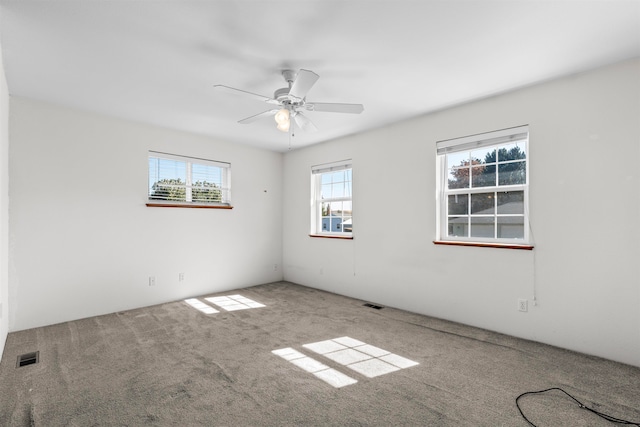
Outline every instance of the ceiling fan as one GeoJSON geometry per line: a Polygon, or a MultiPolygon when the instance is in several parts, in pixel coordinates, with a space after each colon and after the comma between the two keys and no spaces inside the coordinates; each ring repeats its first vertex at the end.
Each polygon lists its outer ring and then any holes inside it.
{"type": "Polygon", "coordinates": [[[223,85],[213,85],[217,90],[252,98],[276,106],[274,108],[238,121],[238,123],[247,124],[269,116],[274,116],[279,131],[289,132],[292,118],[296,121],[297,126],[305,131],[313,132],[318,130],[310,119],[303,115],[303,111],[313,111],[358,114],[365,110],[362,104],[329,103],[307,102],[306,95],[320,77],[312,71],[301,69],[297,73],[292,70],[283,70],[282,74],[289,87],[277,89],[274,93],[273,98],[238,89],[223,85]]]}

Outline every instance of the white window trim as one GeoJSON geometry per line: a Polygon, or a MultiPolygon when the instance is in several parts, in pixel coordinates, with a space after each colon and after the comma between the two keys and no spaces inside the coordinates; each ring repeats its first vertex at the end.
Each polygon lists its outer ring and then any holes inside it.
{"type": "Polygon", "coordinates": [[[436,202],[437,207],[436,218],[436,243],[462,243],[494,245],[498,246],[502,245],[514,247],[521,246],[528,249],[532,248],[529,218],[529,182],[530,178],[529,131],[528,125],[506,129],[436,142],[436,202]],[[447,223],[448,195],[463,194],[485,193],[491,191],[524,191],[524,239],[504,238],[492,238],[449,236],[447,232],[448,225],[447,223]],[[502,186],[481,187],[446,190],[446,186],[448,173],[446,161],[446,154],[490,146],[505,145],[518,140],[526,140],[526,162],[525,166],[526,180],[525,184],[502,186]]]}
{"type": "MultiPolygon", "coordinates": [[[[353,173],[352,160],[344,160],[339,161],[317,165],[311,167],[310,216],[310,236],[315,237],[328,237],[349,239],[353,238],[353,232],[322,232],[322,216],[320,213],[322,202],[319,198],[321,193],[321,181],[314,175],[341,170],[352,169],[352,197],[332,198],[331,201],[351,201],[353,208],[353,173]]],[[[353,218],[353,211],[351,217],[353,218]]]]}
{"type": "MultiPolygon", "coordinates": [[[[157,151],[149,150],[147,157],[147,168],[149,163],[149,158],[157,158],[180,161],[186,163],[186,197],[187,201],[157,200],[149,198],[148,181],[147,182],[147,197],[146,206],[153,206],[168,207],[166,206],[181,207],[222,208],[232,208],[231,201],[231,164],[227,162],[223,162],[214,160],[179,155],[157,151]],[[192,183],[192,164],[214,166],[222,169],[222,184],[221,189],[226,196],[222,202],[213,202],[209,203],[188,201],[191,199],[192,183]]],[[[149,178],[150,171],[148,170],[147,178],[149,178]]]]}

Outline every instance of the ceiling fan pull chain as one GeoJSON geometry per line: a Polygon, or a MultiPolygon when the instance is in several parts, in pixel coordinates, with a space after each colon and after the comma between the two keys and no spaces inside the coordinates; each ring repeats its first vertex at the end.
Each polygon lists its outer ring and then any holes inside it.
{"type": "Polygon", "coordinates": [[[293,136],[294,138],[294,128],[295,126],[294,121],[291,121],[290,124],[289,141],[289,145],[288,149],[290,152],[291,148],[291,141],[293,136]]]}

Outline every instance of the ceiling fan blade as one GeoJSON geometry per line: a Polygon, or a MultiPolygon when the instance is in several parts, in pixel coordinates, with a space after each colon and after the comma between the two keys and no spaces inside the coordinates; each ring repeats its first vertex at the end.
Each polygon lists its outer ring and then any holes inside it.
{"type": "Polygon", "coordinates": [[[355,104],[333,103],[317,103],[306,103],[305,106],[309,111],[332,112],[343,113],[359,114],[363,112],[364,108],[362,104],[355,104]]]}
{"type": "Polygon", "coordinates": [[[279,103],[277,100],[261,95],[246,91],[238,89],[223,85],[214,85],[214,88],[219,91],[236,95],[239,95],[252,98],[256,100],[262,101],[267,103],[279,105],[279,103]]]}
{"type": "Polygon", "coordinates": [[[299,127],[303,130],[307,132],[314,132],[318,131],[318,129],[313,122],[301,113],[297,112],[294,116],[295,121],[298,126],[299,127]]]}
{"type": "Polygon", "coordinates": [[[308,70],[302,69],[298,72],[297,76],[292,85],[288,94],[299,99],[304,99],[308,92],[319,78],[318,74],[308,70]]]}
{"type": "Polygon", "coordinates": [[[272,116],[276,114],[279,110],[277,109],[272,109],[246,118],[239,121],[237,122],[243,124],[248,124],[256,121],[265,117],[272,116]]]}

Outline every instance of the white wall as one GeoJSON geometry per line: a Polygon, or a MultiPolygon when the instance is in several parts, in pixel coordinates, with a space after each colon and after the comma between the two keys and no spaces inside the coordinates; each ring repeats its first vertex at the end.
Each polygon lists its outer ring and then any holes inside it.
{"type": "Polygon", "coordinates": [[[2,306],[0,340],[12,331],[283,279],[412,311],[543,342],[640,366],[640,221],[640,177],[636,159],[640,158],[640,61],[635,60],[464,105],[374,131],[291,152],[284,156],[190,134],[172,131],[14,97],[9,100],[10,145],[6,139],[7,85],[0,85],[0,157],[5,162],[9,144],[10,197],[8,257],[6,244],[7,196],[6,164],[0,163],[0,302],[2,306]],[[530,124],[531,222],[536,249],[529,251],[435,245],[435,141],[524,124],[530,124]],[[147,150],[157,150],[232,162],[233,210],[146,208],[147,150]],[[308,238],[310,166],[347,158],[354,159],[354,241],[308,238]],[[531,300],[527,314],[515,310],[519,297],[531,300]],[[150,275],[156,276],[156,287],[147,286],[150,275]],[[185,272],[185,283],[178,283],[178,273],[185,272]],[[7,288],[6,271],[7,257],[10,269],[7,288]],[[538,305],[530,304],[535,293],[538,305]]]}
{"type": "Polygon", "coordinates": [[[286,280],[395,307],[447,319],[640,366],[640,225],[640,176],[637,162],[640,157],[640,60],[635,60],[531,87],[431,114],[389,127],[287,153],[284,162],[284,276],[286,280]],[[435,245],[435,141],[527,124],[530,125],[530,217],[535,246],[534,251],[435,245]],[[354,241],[309,238],[310,166],[347,158],[353,159],[354,195],[354,241]],[[530,299],[528,313],[517,311],[518,298],[530,299]],[[537,306],[531,305],[535,293],[537,306]]]}
{"type": "Polygon", "coordinates": [[[10,260],[12,264],[9,289],[10,319],[9,329],[13,331],[180,299],[192,296],[281,280],[282,248],[282,154],[235,145],[196,135],[172,131],[20,98],[12,97],[10,103],[10,198],[10,260]],[[229,162],[232,166],[232,210],[214,209],[146,208],[148,162],[148,149],[229,162]],[[156,276],[156,286],[148,286],[148,276],[156,276]],[[185,281],[179,284],[179,273],[184,273],[185,281]]]}
{"type": "Polygon", "coordinates": [[[8,160],[9,148],[9,94],[7,86],[2,57],[2,50],[0,46],[0,359],[1,359],[9,329],[8,321],[9,317],[8,290],[9,285],[8,272],[9,263],[8,258],[8,250],[9,222],[8,218],[9,210],[9,164],[8,160]]]}

